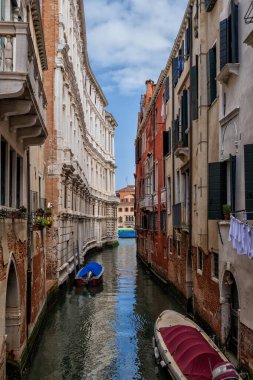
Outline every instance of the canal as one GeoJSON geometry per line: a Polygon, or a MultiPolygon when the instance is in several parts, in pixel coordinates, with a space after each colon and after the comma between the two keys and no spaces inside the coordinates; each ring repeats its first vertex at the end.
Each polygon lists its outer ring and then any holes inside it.
{"type": "Polygon", "coordinates": [[[103,287],[86,289],[69,286],[59,292],[58,301],[48,316],[45,327],[29,371],[28,380],[68,380],[72,379],[79,380],[140,380],[166,379],[166,375],[157,369],[153,355],[152,340],[154,323],[160,312],[167,308],[179,309],[175,302],[154,280],[146,269],[136,260],[136,248],[135,239],[120,239],[120,245],[116,248],[108,249],[88,255],[88,261],[97,261],[103,264],[105,268],[103,287]]]}

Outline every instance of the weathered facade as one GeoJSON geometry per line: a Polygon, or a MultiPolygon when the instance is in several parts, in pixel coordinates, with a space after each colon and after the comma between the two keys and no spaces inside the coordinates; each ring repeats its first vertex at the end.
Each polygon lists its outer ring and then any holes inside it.
{"type": "Polygon", "coordinates": [[[34,333],[39,325],[39,317],[45,304],[46,290],[45,251],[44,243],[46,231],[42,229],[33,232],[33,224],[31,195],[37,192],[40,186],[40,198],[44,197],[44,175],[43,144],[47,136],[46,121],[46,98],[43,86],[43,71],[47,68],[47,64],[39,3],[35,1],[28,1],[12,2],[1,0],[0,5],[0,134],[1,145],[0,194],[1,203],[0,208],[0,318],[0,378],[5,379],[6,373],[13,378],[8,372],[16,367],[18,371],[24,366],[29,351],[28,344],[33,338],[34,333]]]}
{"type": "Polygon", "coordinates": [[[81,0],[76,2],[70,1],[50,1],[43,5],[43,20],[49,66],[45,78],[45,85],[47,97],[55,100],[48,105],[47,124],[49,135],[45,148],[46,172],[46,197],[49,204],[52,208],[53,224],[50,235],[47,239],[47,273],[48,279],[56,279],[59,284],[63,283],[74,269],[77,264],[89,249],[113,242],[117,239],[116,227],[117,223],[115,190],[114,185],[115,166],[114,153],[114,132],[117,125],[112,115],[106,111],[107,101],[90,67],[87,52],[83,3],[81,0]]]}
{"type": "MultiPolygon", "coordinates": [[[[144,109],[144,116],[139,120],[136,142],[137,161],[136,170],[136,222],[138,229],[138,253],[154,270],[163,280],[173,285],[187,304],[188,309],[209,326],[227,350],[234,355],[240,364],[251,370],[253,353],[249,342],[252,337],[253,325],[250,319],[252,306],[251,288],[252,262],[245,252],[239,255],[228,240],[230,223],[223,221],[223,204],[231,209],[234,216],[242,221],[246,214],[248,220],[252,219],[252,146],[253,135],[251,126],[252,110],[250,103],[253,91],[250,75],[251,62],[253,58],[252,43],[253,10],[251,1],[211,1],[200,2],[191,0],[188,5],[170,56],[156,86],[164,84],[165,88],[164,104],[158,110],[158,115],[165,108],[166,123],[163,147],[165,173],[167,221],[166,234],[167,257],[164,261],[162,270],[155,264],[157,260],[155,246],[150,253],[142,238],[153,232],[149,225],[141,222],[142,206],[143,202],[140,195],[144,170],[145,150],[141,148],[143,141],[142,131],[150,117],[158,95],[156,88],[150,95],[144,109]]],[[[149,200],[150,212],[154,212],[155,189],[153,184],[149,200]]],[[[154,150],[159,139],[158,135],[151,142],[150,151],[154,150]]],[[[156,181],[153,162],[152,184],[156,181]]],[[[160,251],[164,248],[164,242],[160,242],[160,251]]]]}
{"type": "Polygon", "coordinates": [[[117,209],[118,224],[118,228],[134,228],[135,224],[134,216],[135,190],[135,186],[133,185],[127,185],[127,186],[123,188],[116,191],[116,194],[120,201],[119,202],[117,209]]]}

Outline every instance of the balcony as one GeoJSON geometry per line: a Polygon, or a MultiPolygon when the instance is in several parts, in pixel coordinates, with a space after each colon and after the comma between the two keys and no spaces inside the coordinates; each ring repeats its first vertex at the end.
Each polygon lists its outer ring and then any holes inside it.
{"type": "Polygon", "coordinates": [[[183,135],[183,139],[182,137],[182,133],[180,132],[180,128],[178,120],[174,125],[173,130],[173,147],[175,155],[175,156],[179,158],[183,161],[187,161],[189,158],[189,148],[187,143],[187,139],[185,138],[186,134],[183,135]]]}
{"type": "Polygon", "coordinates": [[[151,210],[153,205],[152,202],[152,195],[148,194],[150,195],[145,195],[145,197],[140,200],[140,208],[145,209],[149,209],[151,210]]]}
{"type": "Polygon", "coordinates": [[[179,203],[174,205],[173,206],[173,226],[176,227],[181,227],[182,223],[182,215],[181,208],[182,210],[181,203],[179,203]]]}
{"type": "Polygon", "coordinates": [[[158,206],[158,193],[154,193],[153,198],[153,206],[156,207],[158,206]]]}
{"type": "Polygon", "coordinates": [[[0,22],[0,117],[3,119],[9,119],[10,131],[15,133],[17,141],[23,144],[24,148],[31,145],[41,145],[45,140],[47,136],[47,132],[45,124],[46,112],[46,98],[41,77],[41,67],[36,59],[40,59],[42,69],[46,69],[46,58],[42,59],[41,46],[36,49],[40,51],[36,55],[28,24],[23,22],[0,22]],[[36,57],[40,54],[40,58],[36,57]]]}
{"type": "Polygon", "coordinates": [[[183,203],[182,208],[182,228],[186,230],[188,230],[189,226],[190,218],[190,216],[189,201],[185,202],[187,203],[183,203]]]}
{"type": "Polygon", "coordinates": [[[238,76],[239,74],[240,63],[227,63],[221,70],[217,76],[217,80],[222,84],[227,84],[229,80],[232,76],[238,76]]]}
{"type": "Polygon", "coordinates": [[[207,12],[210,12],[213,8],[217,0],[205,0],[205,8],[207,12]]]}
{"type": "Polygon", "coordinates": [[[162,204],[166,204],[166,188],[162,188],[161,191],[161,202],[162,204]]]}

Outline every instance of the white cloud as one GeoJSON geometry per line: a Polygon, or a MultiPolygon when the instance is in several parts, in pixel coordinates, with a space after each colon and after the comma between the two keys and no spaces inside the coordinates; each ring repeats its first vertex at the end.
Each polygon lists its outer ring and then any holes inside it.
{"type": "Polygon", "coordinates": [[[95,0],[85,0],[85,13],[87,28],[88,51],[92,66],[95,68],[99,81],[102,81],[102,85],[115,90],[115,89],[123,93],[139,92],[147,79],[151,78],[157,80],[160,72],[164,67],[180,25],[186,6],[187,0],[95,0]]]}

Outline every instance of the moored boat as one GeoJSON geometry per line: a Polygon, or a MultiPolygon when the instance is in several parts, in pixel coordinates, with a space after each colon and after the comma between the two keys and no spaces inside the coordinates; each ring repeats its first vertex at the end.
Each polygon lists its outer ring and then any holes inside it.
{"type": "Polygon", "coordinates": [[[118,231],[118,237],[121,238],[135,238],[136,236],[136,231],[132,228],[119,228],[118,231]]]}
{"type": "Polygon", "coordinates": [[[172,310],[166,310],[159,315],[155,324],[154,333],[154,354],[159,364],[167,370],[174,380],[235,380],[242,379],[233,366],[205,332],[196,324],[188,318],[172,310]]]}
{"type": "Polygon", "coordinates": [[[102,283],[103,281],[103,277],[104,267],[100,264],[95,262],[91,262],[86,265],[80,269],[75,278],[75,283],[77,286],[88,285],[96,286],[102,283]]]}

